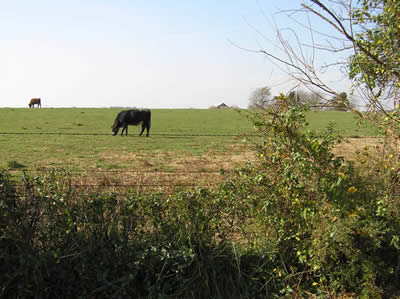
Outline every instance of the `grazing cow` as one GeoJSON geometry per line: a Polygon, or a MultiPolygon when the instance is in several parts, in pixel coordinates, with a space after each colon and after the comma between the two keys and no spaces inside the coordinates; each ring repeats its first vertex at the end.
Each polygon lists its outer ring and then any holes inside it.
{"type": "Polygon", "coordinates": [[[121,111],[117,116],[112,127],[112,135],[115,136],[118,132],[121,127],[123,128],[120,136],[123,136],[124,129],[127,137],[128,132],[128,125],[137,125],[142,124],[142,128],[141,132],[139,136],[143,134],[145,128],[148,130],[146,135],[148,138],[151,122],[151,111],[147,109],[140,110],[138,109],[129,110],[121,111]]]}
{"type": "Polygon", "coordinates": [[[33,108],[32,107],[34,108],[35,104],[36,106],[37,104],[38,108],[41,107],[41,99],[39,98],[32,98],[29,104],[29,108],[33,108]]]}

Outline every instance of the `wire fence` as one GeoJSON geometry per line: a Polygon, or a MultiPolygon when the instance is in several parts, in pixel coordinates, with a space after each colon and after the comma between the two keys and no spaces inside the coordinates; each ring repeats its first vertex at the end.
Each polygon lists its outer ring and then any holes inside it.
{"type": "MultiPolygon", "coordinates": [[[[207,186],[216,186],[221,182],[223,177],[231,174],[233,170],[220,168],[208,170],[203,169],[199,170],[192,170],[188,169],[182,170],[165,170],[153,169],[149,170],[115,169],[66,169],[73,181],[70,186],[74,188],[91,189],[127,189],[132,188],[144,190],[170,190],[176,188],[191,188],[207,186]]],[[[69,136],[111,136],[111,134],[82,132],[0,132],[0,135],[46,135],[69,136]]],[[[237,137],[242,136],[257,137],[262,135],[252,133],[234,134],[216,134],[156,133],[151,136],[168,137],[237,137]]],[[[62,168],[40,168],[36,169],[28,168],[20,168],[4,169],[15,176],[24,172],[29,173],[40,173],[44,174],[55,169],[64,169],[62,168]]],[[[376,136],[360,136],[356,139],[377,139],[382,137],[376,136]]],[[[23,188],[23,183],[16,183],[14,187],[23,188]]],[[[139,137],[137,134],[133,134],[128,137],[139,137]]]]}
{"type": "MultiPolygon", "coordinates": [[[[112,134],[101,133],[97,133],[81,132],[82,133],[74,132],[0,132],[0,135],[49,135],[72,136],[111,136],[112,134]]],[[[257,134],[250,134],[243,132],[245,133],[239,134],[207,134],[203,133],[199,134],[191,134],[183,133],[185,134],[169,133],[158,133],[150,134],[150,136],[173,137],[237,137],[242,135],[251,136],[261,136],[257,134]]],[[[134,137],[140,137],[136,134],[131,134],[127,136],[134,137]]]]}
{"type": "MultiPolygon", "coordinates": [[[[70,186],[76,188],[136,188],[141,188],[154,189],[159,188],[163,189],[180,188],[189,188],[205,186],[216,186],[220,180],[215,177],[229,174],[232,170],[220,169],[205,170],[207,169],[195,170],[186,169],[184,170],[136,169],[68,169],[64,167],[56,168],[37,168],[35,169],[22,167],[16,168],[4,169],[15,177],[24,173],[33,173],[44,174],[55,169],[64,169],[71,177],[74,182],[70,186]]],[[[68,136],[111,136],[111,134],[82,132],[0,132],[0,135],[45,135],[68,136]]],[[[208,134],[166,133],[156,133],[151,136],[166,137],[213,137],[217,138],[222,137],[238,137],[238,134],[208,134]]],[[[20,188],[24,186],[20,183],[14,186],[20,188]]],[[[258,136],[254,134],[242,134],[248,136],[258,136]]],[[[128,137],[140,137],[132,134],[128,137]]]]}
{"type": "MultiPolygon", "coordinates": [[[[142,183],[139,181],[135,183],[110,183],[106,184],[100,183],[71,183],[63,187],[67,190],[67,194],[72,191],[88,195],[99,192],[101,193],[106,192],[117,192],[122,195],[128,192],[133,192],[139,194],[155,194],[153,193],[169,194],[178,190],[183,191],[193,190],[193,189],[202,187],[213,188],[217,187],[220,184],[216,181],[210,182],[202,182],[196,183],[192,182],[186,183],[142,183]]],[[[9,185],[16,188],[18,197],[24,197],[33,189],[40,192],[43,188],[47,188],[43,184],[39,183],[31,183],[27,184],[15,182],[9,185]]]]}
{"type": "MultiPolygon", "coordinates": [[[[138,193],[144,194],[148,194],[156,192],[167,194],[172,192],[178,188],[186,190],[201,187],[208,187],[212,188],[218,185],[234,171],[221,169],[219,170],[167,170],[163,171],[153,170],[75,170],[71,171],[67,170],[63,173],[69,177],[64,183],[69,187],[75,190],[90,191],[117,191],[122,194],[127,191],[132,190],[138,193]]],[[[20,192],[19,197],[23,197],[27,186],[35,187],[42,187],[43,183],[34,180],[28,183],[16,181],[23,173],[32,174],[37,174],[32,178],[46,179],[46,174],[59,169],[56,168],[42,168],[38,169],[12,169],[6,170],[14,177],[15,181],[12,185],[20,192]]],[[[64,178],[61,173],[61,180],[64,178]]]]}
{"type": "MultiPolygon", "coordinates": [[[[129,192],[133,192],[137,194],[163,194],[165,195],[173,193],[177,191],[186,191],[193,190],[196,188],[215,188],[220,184],[215,181],[214,182],[200,183],[197,184],[193,183],[142,183],[138,182],[134,184],[133,183],[119,184],[87,184],[75,183],[69,184],[66,189],[68,194],[72,189],[76,194],[76,192],[81,195],[92,195],[97,193],[112,192],[118,192],[119,195],[123,195],[129,192]]],[[[39,190],[44,186],[39,183],[26,184],[20,183],[15,183],[10,185],[16,189],[17,193],[17,197],[21,198],[26,196],[31,193],[32,188],[39,190]]],[[[33,192],[34,195],[39,193],[33,192]]]]}
{"type": "MultiPolygon", "coordinates": [[[[216,186],[219,184],[215,182],[211,183],[203,184],[194,184],[190,183],[186,184],[143,184],[139,183],[135,184],[70,184],[67,186],[74,187],[78,187],[76,188],[83,187],[94,187],[115,188],[126,188],[147,187],[197,187],[212,186],[216,186]]],[[[17,187],[21,187],[25,186],[24,184],[20,183],[14,183],[16,184],[12,184],[9,186],[17,187]]],[[[41,186],[41,184],[35,183],[30,186],[41,186]]]]}
{"type": "MultiPolygon", "coordinates": [[[[217,170],[154,170],[110,170],[87,169],[71,170],[66,170],[70,173],[109,173],[126,173],[147,174],[151,173],[168,174],[195,174],[216,173],[227,172],[231,171],[221,168],[217,170]]],[[[50,171],[58,169],[66,169],[62,167],[58,168],[46,168],[32,169],[28,168],[10,169],[6,169],[7,171],[12,172],[39,172],[50,171]]]]}
{"type": "MultiPolygon", "coordinates": [[[[165,133],[154,133],[149,136],[155,136],[169,138],[175,138],[198,137],[229,137],[233,138],[246,137],[262,137],[262,134],[258,134],[250,133],[243,132],[238,134],[179,134],[173,133],[175,134],[165,133]]],[[[99,133],[88,133],[66,132],[0,132],[0,135],[43,135],[66,136],[111,136],[111,134],[99,133]]],[[[360,136],[356,134],[353,136],[345,136],[346,138],[369,139],[381,139],[383,136],[360,136]]],[[[136,138],[144,138],[136,134],[132,134],[123,137],[136,138]]]]}

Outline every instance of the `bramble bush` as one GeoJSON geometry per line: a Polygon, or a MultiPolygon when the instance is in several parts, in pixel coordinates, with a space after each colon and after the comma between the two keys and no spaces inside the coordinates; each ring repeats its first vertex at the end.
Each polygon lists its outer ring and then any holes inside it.
{"type": "Polygon", "coordinates": [[[252,200],[256,203],[254,219],[257,224],[254,237],[254,244],[263,244],[262,249],[270,245],[271,257],[275,263],[274,271],[284,278],[286,285],[281,289],[291,292],[296,292],[293,286],[298,286],[297,292],[304,290],[319,292],[352,293],[359,295],[378,296],[387,296],[387,292],[399,289],[399,279],[400,255],[398,243],[400,218],[399,209],[399,167],[393,143],[385,143],[385,147],[380,149],[379,155],[370,153],[366,149],[358,154],[362,162],[346,161],[341,157],[336,157],[333,153],[334,146],[340,146],[342,139],[331,126],[318,133],[308,130],[304,112],[295,107],[287,106],[287,100],[282,94],[278,100],[281,104],[277,109],[258,114],[252,114],[253,122],[263,138],[257,145],[258,151],[258,164],[246,168],[246,173],[239,177],[248,187],[248,193],[258,198],[252,200]]]}
{"type": "Polygon", "coordinates": [[[288,105],[285,97],[281,96],[275,109],[252,112],[249,116],[259,133],[256,143],[257,161],[246,163],[214,190],[204,188],[167,195],[159,194],[139,194],[133,190],[120,193],[97,190],[84,191],[74,188],[67,170],[57,169],[34,176],[24,173],[18,182],[5,171],[0,172],[0,297],[15,298],[80,298],[257,298],[291,296],[338,296],[343,295],[388,297],[399,295],[399,282],[400,254],[399,250],[400,208],[399,193],[400,171],[396,149],[387,142],[378,155],[368,148],[359,153],[359,160],[351,162],[333,154],[333,149],[341,144],[342,139],[332,126],[318,132],[308,130],[304,110],[288,105]]]}

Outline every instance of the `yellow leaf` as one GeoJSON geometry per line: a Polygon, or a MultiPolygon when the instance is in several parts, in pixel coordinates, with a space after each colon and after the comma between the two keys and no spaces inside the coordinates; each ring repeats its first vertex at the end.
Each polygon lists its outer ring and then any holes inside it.
{"type": "Polygon", "coordinates": [[[356,215],[357,214],[353,211],[349,213],[349,217],[355,217],[356,215]]]}
{"type": "Polygon", "coordinates": [[[356,187],[352,186],[350,187],[349,187],[347,191],[349,194],[353,194],[357,192],[358,191],[356,187]]]}

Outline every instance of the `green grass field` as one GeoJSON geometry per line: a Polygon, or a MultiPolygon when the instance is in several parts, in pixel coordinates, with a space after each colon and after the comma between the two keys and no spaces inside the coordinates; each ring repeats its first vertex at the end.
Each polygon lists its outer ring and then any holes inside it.
{"type": "MultiPolygon", "coordinates": [[[[240,138],[234,137],[253,132],[252,126],[246,118],[246,113],[241,113],[231,110],[168,109],[153,109],[150,137],[139,137],[140,127],[129,126],[129,137],[111,136],[111,125],[120,109],[65,108],[49,109],[24,109],[2,108],[0,112],[0,168],[6,168],[22,166],[28,167],[59,166],[76,169],[95,168],[121,168],[138,167],[138,161],[150,161],[153,168],[160,164],[166,155],[171,159],[185,156],[230,155],[235,151],[241,151],[240,138]]],[[[325,112],[309,112],[307,116],[310,123],[310,127],[317,130],[325,127],[331,122],[335,122],[338,128],[347,136],[371,136],[377,134],[369,128],[358,128],[354,117],[352,113],[327,111],[325,112]]]]}

